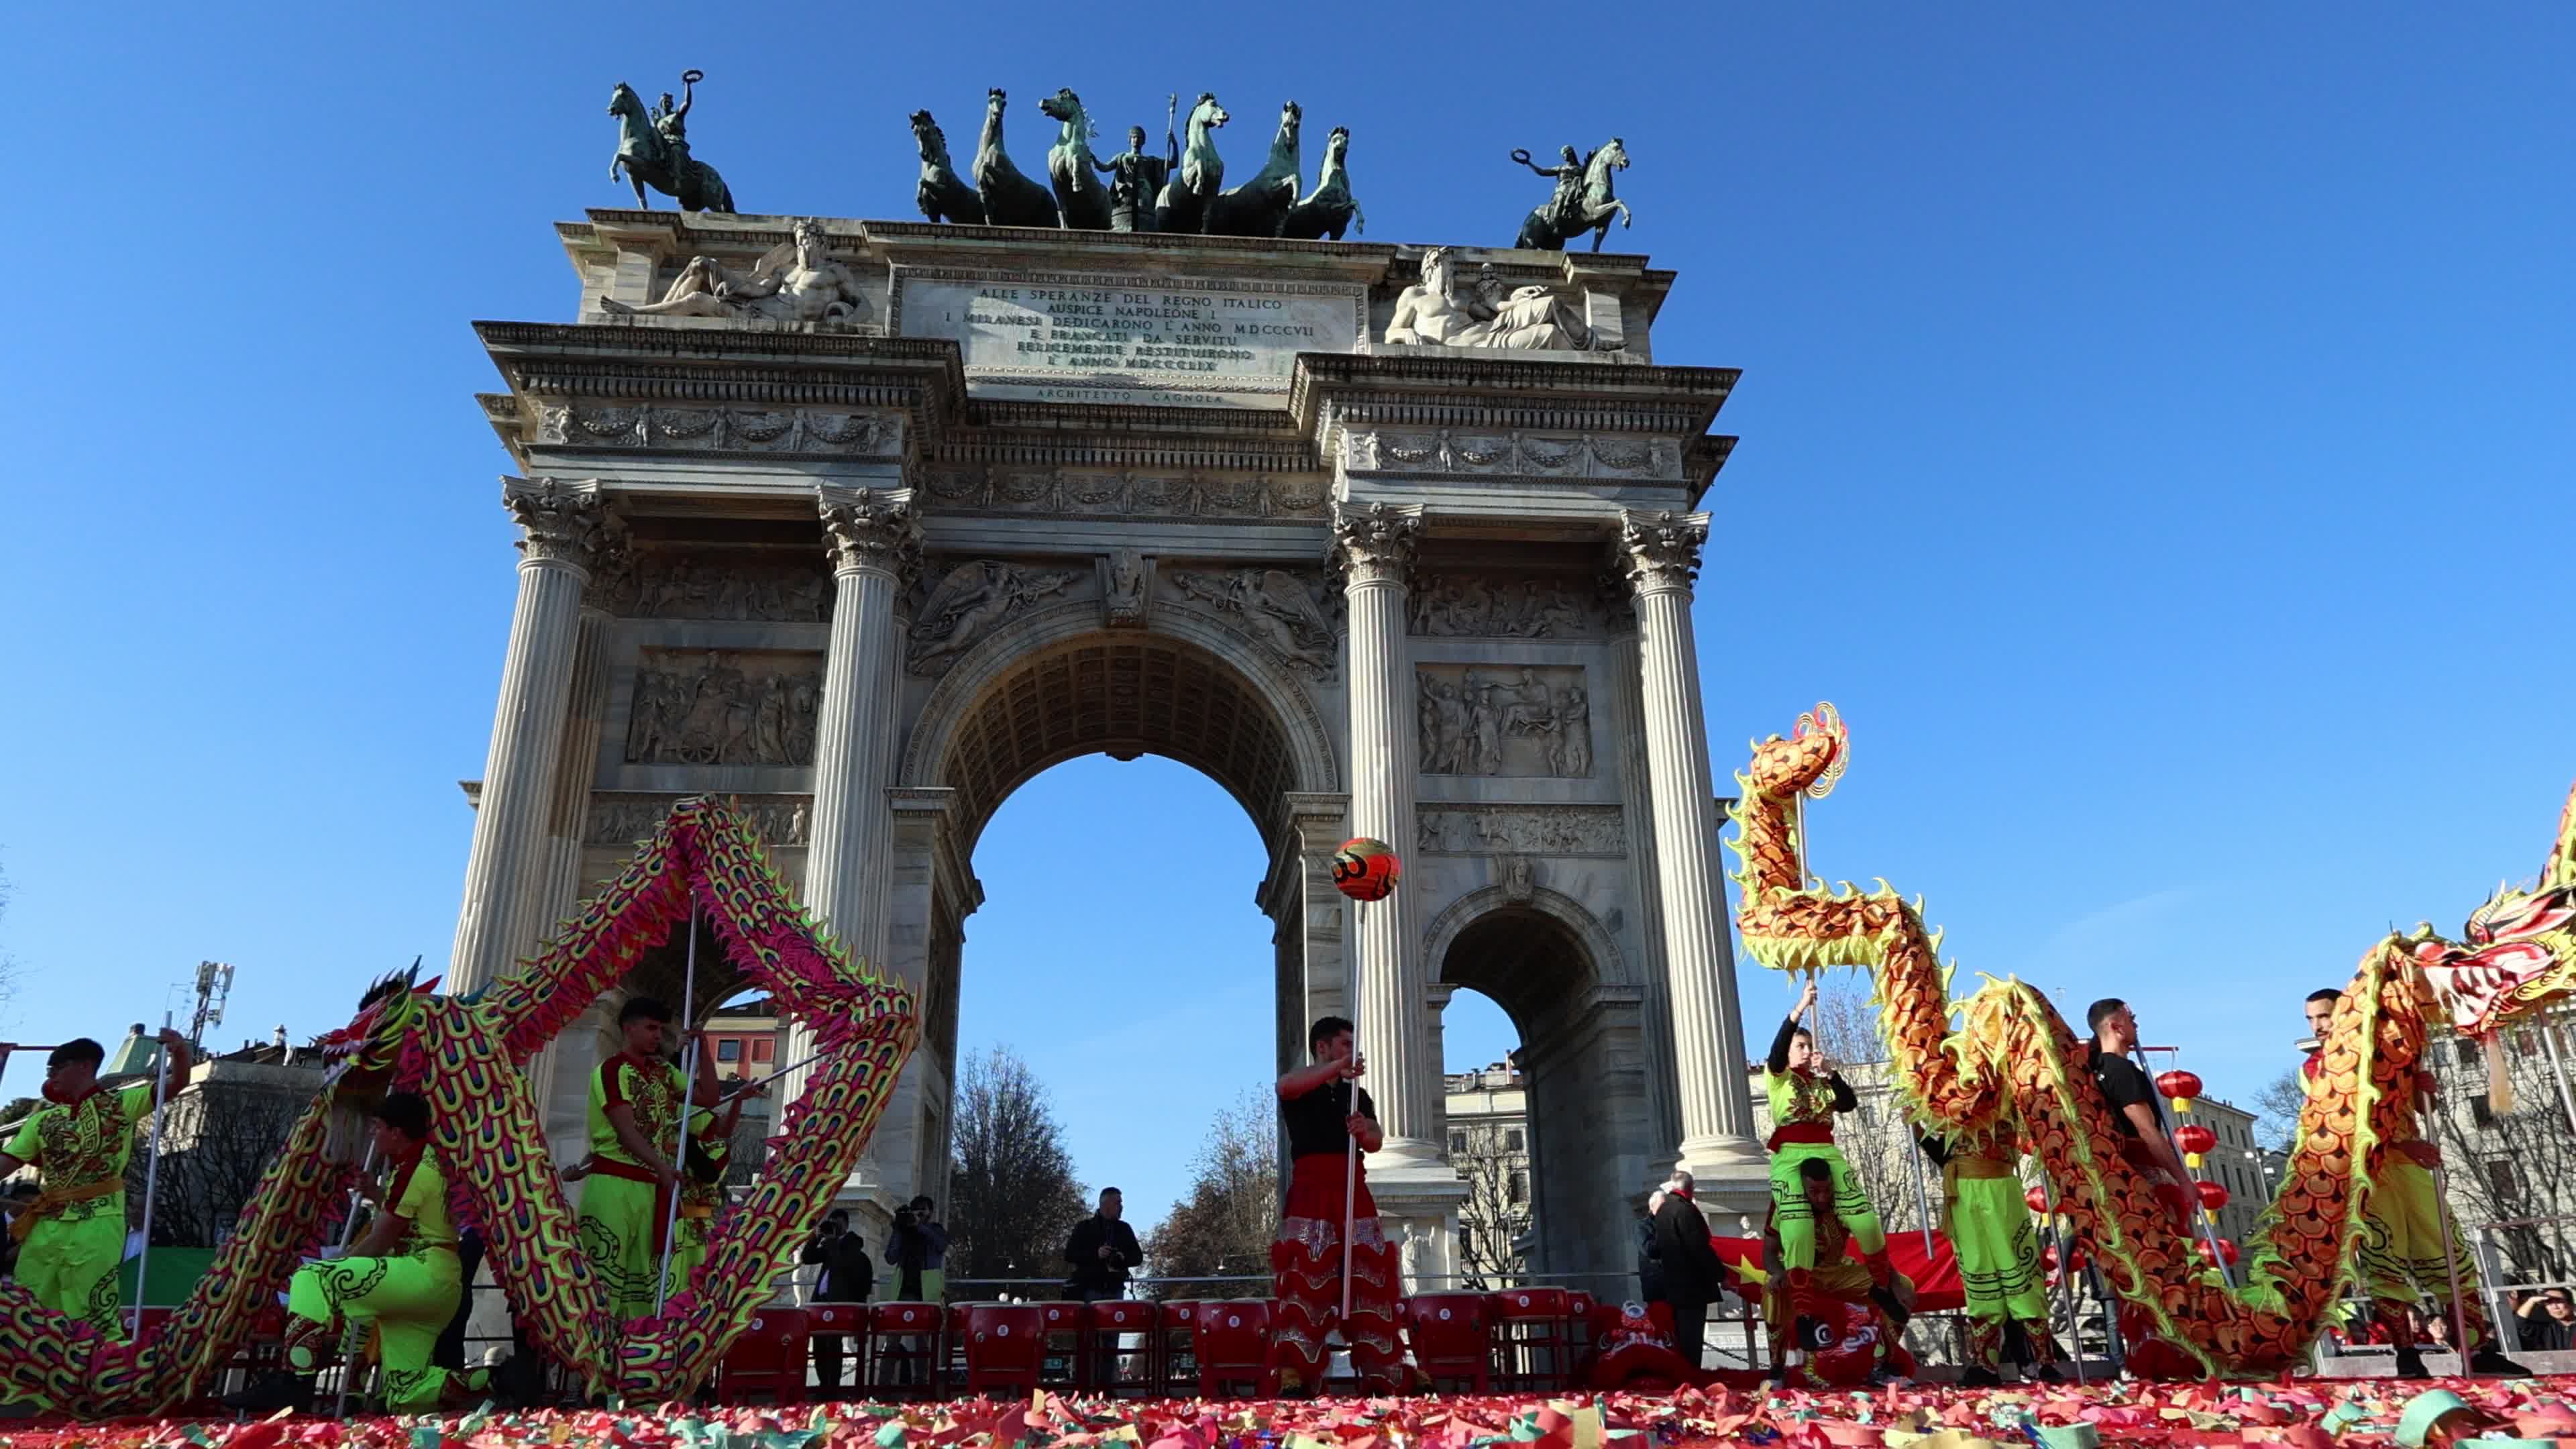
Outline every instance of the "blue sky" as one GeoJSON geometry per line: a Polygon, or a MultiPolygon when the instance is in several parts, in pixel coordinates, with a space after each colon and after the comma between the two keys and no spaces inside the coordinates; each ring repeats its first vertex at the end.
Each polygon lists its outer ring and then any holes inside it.
{"type": "MultiPolygon", "coordinates": [[[[364,976],[448,948],[470,821],[454,782],[480,773],[513,587],[497,449],[470,398],[495,384],[470,318],[565,319],[576,294],[549,224],[610,204],[608,88],[707,70],[691,135],[750,210],[910,216],[909,110],[929,106],[963,146],[989,84],[1012,88],[1021,165],[1043,158],[1035,96],[1072,83],[1107,128],[1159,120],[1166,93],[1215,89],[1239,118],[1225,150],[1248,166],[1279,99],[1355,134],[1350,169],[1375,240],[1504,243],[1545,189],[1505,155],[1625,137],[1637,226],[1613,240],[1681,273],[1655,336],[1662,359],[1746,369],[1722,423],[1745,440],[1708,500],[1719,526],[1697,618],[1717,766],[1827,697],[1855,728],[1855,770],[1811,816],[1818,868],[1922,892],[1968,970],[2022,973],[2072,1004],[2118,991],[2221,1092],[2244,1097],[2288,1060],[2304,991],[2338,979],[2391,922],[2455,925],[2494,882],[2535,868],[2576,763],[2576,689],[2563,665],[2576,206],[2576,12],[2563,7],[1626,7],[1599,21],[1557,6],[1206,10],[635,6],[33,10],[15,23],[12,172],[21,221],[0,380],[14,416],[0,576],[9,612],[0,945],[21,969],[0,1035],[44,1041],[152,1017],[201,956],[239,964],[230,1036],[334,1026],[364,976]]],[[[1210,1108],[1263,1075],[1270,952],[1253,830],[1220,791],[1175,766],[1091,760],[1043,776],[1005,806],[975,862],[992,902],[969,925],[964,1043],[1011,1043],[1054,1083],[1083,1173],[1157,1215],[1210,1108]],[[1100,831],[1139,827],[1178,876],[1146,912],[1092,871],[1100,831]]],[[[1452,1063],[1498,1054],[1509,1024],[1454,1007],[1452,1063]]],[[[1750,966],[1742,989],[1758,1031],[1789,990],[1750,966]]]]}

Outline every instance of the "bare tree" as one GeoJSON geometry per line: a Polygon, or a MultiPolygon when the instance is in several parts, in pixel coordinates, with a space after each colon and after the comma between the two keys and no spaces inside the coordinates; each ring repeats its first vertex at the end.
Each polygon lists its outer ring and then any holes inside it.
{"type": "Polygon", "coordinates": [[[1277,1100],[1269,1090],[1255,1087],[1215,1113],[1195,1161],[1191,1195],[1177,1204],[1143,1241],[1156,1297],[1265,1295],[1245,1292],[1242,1284],[1206,1280],[1267,1274],[1269,1250],[1280,1220],[1281,1187],[1278,1176],[1277,1100]]]}
{"type": "Polygon", "coordinates": [[[2299,1118],[2305,1102],[2305,1093],[2299,1081],[2300,1069],[2294,1067],[2283,1072],[2259,1091],[2254,1099],[2258,1114],[2257,1132],[2259,1145],[2279,1151],[2287,1151],[2296,1135],[2299,1118]]]}
{"type": "MultiPolygon", "coordinates": [[[[1466,1184],[1467,1196],[1460,1206],[1459,1251],[1464,1290],[1488,1291],[1510,1286],[1527,1270],[1526,1254],[1515,1245],[1532,1229],[1533,1212],[1526,1154],[1510,1152],[1499,1141],[1472,1141],[1466,1154],[1453,1154],[1453,1163],[1466,1184]]],[[[1480,1135],[1492,1136],[1491,1129],[1477,1129],[1480,1135]]]]}
{"type": "MultiPolygon", "coordinates": [[[[176,1096],[164,1111],[163,1155],[153,1187],[153,1246],[210,1248],[222,1245],[311,1101],[310,1095],[276,1087],[211,1081],[176,1096]]],[[[137,1125],[138,1140],[127,1171],[129,1213],[135,1225],[140,1223],[147,1171],[150,1118],[137,1125]]]]}
{"type": "Polygon", "coordinates": [[[1838,972],[1820,981],[1817,1004],[1811,1023],[1818,1052],[1855,1088],[1859,1109],[1836,1119],[1835,1142],[1861,1183],[1887,1230],[1919,1229],[1924,1225],[1920,1194],[1923,1165],[1914,1142],[1914,1132],[1893,1089],[1891,1069],[1867,977],[1838,972]]]}
{"type": "Polygon", "coordinates": [[[1087,1209],[1046,1090],[1024,1061],[1007,1047],[997,1045],[981,1056],[969,1057],[958,1087],[950,1195],[945,1220],[951,1234],[945,1266],[951,1280],[1061,1276],[1064,1239],[1087,1209]]]}

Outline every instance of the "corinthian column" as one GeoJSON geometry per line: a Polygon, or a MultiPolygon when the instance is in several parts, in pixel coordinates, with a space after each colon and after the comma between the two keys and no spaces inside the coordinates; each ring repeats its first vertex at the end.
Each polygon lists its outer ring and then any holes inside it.
{"type": "Polygon", "coordinates": [[[463,902],[446,981],[451,992],[472,991],[504,972],[551,926],[542,882],[549,860],[549,819],[575,669],[584,588],[604,553],[615,546],[615,532],[596,483],[505,479],[503,501],[523,529],[518,592],[467,868],[463,902]]]}
{"type": "Polygon", "coordinates": [[[1703,1182],[1760,1175],[1762,1158],[1750,1137],[1752,1118],[1743,1057],[1743,1037],[1715,853],[1718,826],[1690,610],[1708,514],[1630,513],[1623,516],[1621,551],[1635,600],[1654,845],[1674,1032],[1682,1136],[1678,1157],[1703,1182]]]}
{"type": "MultiPolygon", "coordinates": [[[[888,955],[887,885],[893,841],[887,788],[893,783],[898,597],[918,557],[920,530],[910,491],[819,485],[817,503],[834,572],[834,601],[816,730],[814,792],[802,897],[810,911],[851,953],[884,970],[888,955]]],[[[802,1060],[813,1048],[801,1027],[789,1034],[789,1061],[802,1060]]],[[[802,1091],[805,1073],[788,1076],[782,1102],[802,1091]]]]}
{"type": "MultiPolygon", "coordinates": [[[[1416,841],[1417,708],[1406,626],[1409,573],[1421,525],[1419,507],[1369,506],[1334,511],[1334,544],[1346,574],[1352,832],[1409,852],[1416,841]]],[[[1371,1161],[1400,1171],[1409,1164],[1439,1165],[1439,1148],[1433,1140],[1439,1106],[1428,1085],[1438,1081],[1438,1065],[1428,1061],[1427,985],[1412,890],[1401,888],[1384,900],[1358,906],[1358,1045],[1368,1064],[1366,1080],[1386,1139],[1371,1161]]]]}

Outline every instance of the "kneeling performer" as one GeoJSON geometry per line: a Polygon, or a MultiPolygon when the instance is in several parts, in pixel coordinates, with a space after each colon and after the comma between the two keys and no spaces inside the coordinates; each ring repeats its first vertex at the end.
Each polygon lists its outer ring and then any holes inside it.
{"type": "Polygon", "coordinates": [[[1805,1223],[1819,1264],[1802,1274],[1787,1268],[1786,1236],[1781,1230],[1786,1216],[1775,1205],[1765,1236],[1764,1310],[1772,1354],[1785,1386],[1824,1387],[1827,1381],[1815,1371],[1811,1349],[1837,1337],[1832,1327],[1846,1304],[1875,1319],[1877,1330],[1869,1350],[1869,1381],[1884,1382],[1902,1371],[1899,1342],[1916,1297],[1915,1285],[1904,1275],[1850,1259],[1846,1247],[1858,1237],[1837,1207],[1841,1195],[1828,1164],[1812,1158],[1799,1163],[1794,1171],[1802,1190],[1805,1223]]]}
{"type": "Polygon", "coordinates": [[[288,1294],[289,1325],[284,1346],[288,1374],[257,1389],[239,1407],[308,1407],[314,1374],[326,1365],[344,1325],[373,1325],[379,1337],[386,1409],[392,1412],[422,1412],[461,1405],[489,1384],[486,1370],[456,1375],[431,1363],[438,1339],[454,1315],[464,1291],[455,1230],[448,1211],[448,1185],[429,1145],[431,1107],[419,1094],[390,1093],[375,1113],[375,1144],[391,1175],[383,1190],[364,1184],[359,1193],[377,1209],[366,1230],[344,1258],[307,1264],[291,1277],[288,1294]]]}
{"type": "Polygon", "coordinates": [[[1316,1021],[1309,1033],[1314,1064],[1288,1073],[1276,1084],[1293,1165],[1291,1184],[1271,1254],[1277,1301],[1269,1363],[1281,1394],[1312,1395],[1324,1385],[1327,1337],[1338,1324],[1363,1388],[1377,1392],[1401,1391],[1407,1376],[1398,1340],[1396,1254],[1383,1235],[1365,1178],[1350,1184],[1352,1140],[1363,1152],[1376,1150],[1384,1139],[1369,1095],[1355,1085],[1365,1066],[1355,1054],[1352,1022],[1330,1015],[1316,1021]],[[1350,1316],[1341,1317],[1345,1186],[1352,1188],[1350,1316]]]}

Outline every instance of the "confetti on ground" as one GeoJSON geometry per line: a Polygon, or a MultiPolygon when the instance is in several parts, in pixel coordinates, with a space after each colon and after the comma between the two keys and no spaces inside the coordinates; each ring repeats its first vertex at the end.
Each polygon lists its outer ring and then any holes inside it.
{"type": "Polygon", "coordinates": [[[1571,1396],[1483,1395],[1301,1401],[1104,1400],[1039,1393],[1030,1399],[770,1406],[471,1413],[452,1417],[276,1418],[237,1423],[174,1419],[79,1423],[45,1418],[0,1422],[0,1449],[708,1449],[1458,1449],[1526,1445],[1539,1449],[1679,1449],[1735,1443],[1766,1449],[2190,1449],[2279,1444],[2290,1449],[2371,1449],[2398,1444],[2406,1405],[2432,1389],[2457,1393],[2488,1443],[2576,1445],[2576,1377],[2512,1380],[2290,1380],[2260,1384],[2033,1385],[1992,1389],[1905,1387],[1823,1392],[1707,1388],[1668,1393],[1571,1396]]]}

